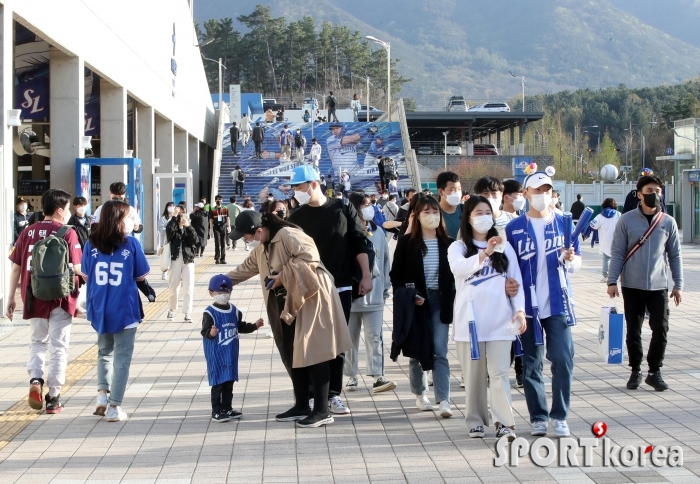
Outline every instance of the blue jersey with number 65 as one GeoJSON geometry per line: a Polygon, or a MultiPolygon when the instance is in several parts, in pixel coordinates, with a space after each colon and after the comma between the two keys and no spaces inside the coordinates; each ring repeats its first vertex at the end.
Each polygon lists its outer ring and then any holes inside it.
{"type": "Polygon", "coordinates": [[[133,236],[127,236],[122,244],[111,254],[104,254],[99,251],[88,241],[84,248],[81,269],[87,277],[86,293],[87,297],[87,318],[91,323],[92,327],[100,334],[114,334],[141,322],[141,318],[138,291],[136,284],[136,279],[148,275],[150,268],[139,242],[133,236]]]}

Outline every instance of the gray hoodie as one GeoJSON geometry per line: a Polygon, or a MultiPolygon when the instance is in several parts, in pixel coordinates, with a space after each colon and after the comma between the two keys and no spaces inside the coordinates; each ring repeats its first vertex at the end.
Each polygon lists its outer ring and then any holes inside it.
{"type": "Polygon", "coordinates": [[[386,238],[385,233],[381,228],[377,227],[369,238],[374,246],[376,253],[375,264],[379,271],[380,275],[372,280],[373,289],[370,293],[362,297],[353,300],[351,308],[351,312],[361,312],[382,311],[384,307],[385,301],[388,297],[391,284],[389,275],[391,267],[389,250],[386,238]]]}
{"type": "Polygon", "coordinates": [[[649,238],[628,261],[623,268],[623,262],[627,254],[643,235],[650,225],[648,220],[641,210],[641,204],[637,209],[626,213],[621,216],[615,230],[612,243],[610,263],[607,284],[615,285],[621,274],[621,285],[625,287],[650,291],[663,290],[668,290],[668,267],[670,267],[675,289],[682,290],[683,284],[683,278],[680,241],[676,222],[670,215],[664,214],[662,219],[649,238]]]}

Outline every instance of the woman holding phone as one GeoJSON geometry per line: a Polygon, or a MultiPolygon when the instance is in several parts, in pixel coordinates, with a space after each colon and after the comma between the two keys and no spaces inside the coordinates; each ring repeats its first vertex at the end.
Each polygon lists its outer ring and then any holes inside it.
{"type": "MultiPolygon", "coordinates": [[[[444,419],[453,416],[450,404],[450,369],[447,357],[447,349],[449,334],[449,326],[453,319],[454,287],[454,278],[449,266],[447,255],[448,247],[454,241],[447,236],[442,219],[442,213],[438,201],[431,196],[425,196],[416,200],[410,224],[410,232],[398,239],[390,275],[392,286],[395,293],[399,287],[416,287],[416,298],[414,302],[416,307],[428,306],[415,311],[423,314],[427,311],[434,349],[433,386],[436,401],[439,405],[440,414],[444,419]]],[[[409,358],[409,377],[411,390],[416,396],[416,407],[424,412],[433,408],[426,394],[428,386],[427,376],[418,359],[409,358]]]]}
{"type": "Polygon", "coordinates": [[[464,206],[460,229],[460,239],[450,246],[448,253],[449,264],[457,282],[453,335],[464,376],[466,391],[465,415],[471,438],[484,437],[484,427],[490,423],[486,389],[490,390],[491,412],[496,428],[496,438],[506,437],[510,440],[515,440],[514,422],[508,373],[510,366],[510,351],[517,334],[524,332],[526,325],[524,309],[525,300],[521,284],[522,280],[515,252],[508,242],[497,231],[491,203],[485,196],[475,195],[470,197],[464,206]],[[511,299],[506,293],[506,278],[514,278],[519,284],[517,293],[511,299]]]}

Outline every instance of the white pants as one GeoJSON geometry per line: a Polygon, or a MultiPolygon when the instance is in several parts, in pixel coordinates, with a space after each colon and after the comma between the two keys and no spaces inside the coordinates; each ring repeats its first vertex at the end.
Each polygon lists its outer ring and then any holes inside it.
{"type": "Polygon", "coordinates": [[[58,396],[65,381],[65,375],[67,363],[67,352],[69,346],[72,316],[58,306],[50,314],[48,319],[40,318],[33,318],[29,320],[31,333],[30,352],[27,368],[30,378],[39,378],[44,379],[44,369],[47,348],[50,353],[50,362],[46,382],[49,388],[50,397],[58,396]]]}
{"type": "Polygon", "coordinates": [[[195,268],[194,263],[184,264],[182,256],[171,262],[170,270],[168,272],[168,288],[169,292],[168,307],[170,311],[176,311],[178,307],[178,300],[181,284],[184,290],[183,311],[186,315],[192,313],[195,272],[195,268]]]}
{"type": "Polygon", "coordinates": [[[510,352],[512,341],[508,340],[479,342],[480,360],[471,360],[470,342],[455,342],[457,352],[462,368],[464,378],[466,397],[465,417],[469,430],[481,425],[488,426],[488,409],[487,386],[490,390],[491,412],[494,422],[510,427],[514,425],[510,384],[508,374],[510,366],[510,352]]]}
{"type": "Polygon", "coordinates": [[[241,141],[244,146],[249,142],[250,135],[250,131],[241,131],[241,141]]]}
{"type": "Polygon", "coordinates": [[[302,147],[295,147],[295,153],[297,162],[298,161],[303,161],[304,159],[304,148],[302,147]]]}

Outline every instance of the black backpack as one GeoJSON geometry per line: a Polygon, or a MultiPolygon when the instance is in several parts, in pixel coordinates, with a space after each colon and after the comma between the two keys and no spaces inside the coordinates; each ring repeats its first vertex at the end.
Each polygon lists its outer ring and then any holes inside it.
{"type": "Polygon", "coordinates": [[[302,147],[303,145],[303,138],[301,134],[295,136],[295,145],[298,147],[302,147]]]}
{"type": "Polygon", "coordinates": [[[336,106],[336,101],[334,96],[329,96],[328,104],[329,108],[335,108],[336,106]]]}
{"type": "Polygon", "coordinates": [[[238,172],[238,181],[243,182],[245,179],[245,175],[242,169],[239,169],[238,172]]]}

